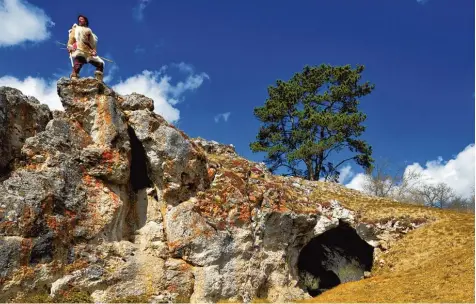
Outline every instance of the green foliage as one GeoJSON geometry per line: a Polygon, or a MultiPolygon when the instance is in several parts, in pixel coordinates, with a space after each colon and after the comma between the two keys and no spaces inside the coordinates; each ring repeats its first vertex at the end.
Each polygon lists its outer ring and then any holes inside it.
{"type": "Polygon", "coordinates": [[[339,267],[337,271],[337,275],[342,283],[359,280],[363,278],[363,273],[362,266],[357,262],[353,260],[349,263],[347,263],[339,267]]]}
{"type": "Polygon", "coordinates": [[[307,271],[303,270],[299,273],[300,280],[303,282],[304,286],[311,290],[315,290],[319,289],[320,279],[320,278],[315,276],[307,271]]]}
{"type": "Polygon", "coordinates": [[[372,168],[373,160],[371,156],[372,149],[365,141],[357,139],[366,129],[362,124],[366,119],[366,115],[358,110],[359,98],[371,93],[375,86],[368,83],[358,84],[364,67],[359,65],[353,70],[350,65],[336,67],[324,64],[316,67],[305,66],[301,73],[297,73],[287,82],[280,80],[276,81],[276,86],[269,86],[268,91],[269,96],[263,107],[254,108],[254,115],[263,123],[257,136],[257,141],[251,143],[250,147],[253,152],[267,152],[266,162],[272,172],[283,166],[294,176],[299,176],[312,180],[318,180],[321,176],[328,180],[337,180],[339,174],[338,167],[347,161],[353,160],[359,165],[368,170],[372,168]],[[357,154],[338,163],[334,163],[329,160],[332,152],[338,153],[344,149],[357,154]],[[305,170],[300,169],[304,163],[305,170]]]}

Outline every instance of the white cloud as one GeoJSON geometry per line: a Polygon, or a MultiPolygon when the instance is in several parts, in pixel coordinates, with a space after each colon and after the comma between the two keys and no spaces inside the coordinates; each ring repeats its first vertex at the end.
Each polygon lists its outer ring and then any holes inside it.
{"type": "Polygon", "coordinates": [[[217,124],[222,118],[226,123],[228,119],[231,113],[232,112],[227,112],[218,114],[214,117],[214,120],[217,124]]]}
{"type": "Polygon", "coordinates": [[[57,93],[56,81],[49,81],[42,78],[36,78],[29,76],[22,80],[16,78],[11,76],[4,76],[0,78],[0,86],[6,86],[15,88],[20,90],[24,95],[36,97],[40,102],[49,106],[50,110],[64,110],[59,97],[57,93]]]}
{"type": "Polygon", "coordinates": [[[104,83],[108,84],[110,82],[114,79],[115,72],[119,69],[117,66],[118,65],[111,65],[111,67],[110,68],[106,70],[106,73],[103,80],[104,82],[104,83]]]}
{"type": "Polygon", "coordinates": [[[181,62],[177,64],[173,64],[173,66],[177,67],[180,71],[185,73],[189,73],[193,72],[193,67],[190,65],[183,62],[181,62]]]}
{"type": "Polygon", "coordinates": [[[137,6],[133,8],[133,17],[138,21],[142,21],[144,16],[143,13],[145,9],[150,3],[153,0],[138,0],[138,4],[137,6]]]}
{"type": "Polygon", "coordinates": [[[338,182],[342,184],[354,175],[354,174],[350,165],[347,165],[341,169],[339,177],[338,182]]]}
{"type": "Polygon", "coordinates": [[[365,182],[365,175],[362,173],[357,173],[359,174],[355,175],[349,183],[345,184],[346,187],[349,188],[361,191],[363,191],[363,186],[365,182]]]}
{"type": "MultiPolygon", "coordinates": [[[[470,144],[453,158],[446,162],[440,157],[436,160],[429,161],[423,166],[418,163],[414,163],[406,167],[403,175],[408,176],[413,173],[420,174],[424,184],[433,185],[440,183],[445,183],[454,190],[456,194],[465,197],[469,197],[472,193],[475,182],[475,144],[470,144]]],[[[365,175],[360,173],[355,175],[351,181],[345,185],[346,187],[362,191],[365,180],[365,175]]]]}
{"type": "Polygon", "coordinates": [[[2,32],[0,36],[0,47],[16,45],[27,41],[36,42],[42,41],[50,37],[49,27],[54,26],[54,24],[46,13],[41,9],[23,0],[0,0],[0,16],[2,32]]]}
{"type": "Polygon", "coordinates": [[[408,166],[405,170],[405,175],[413,171],[422,175],[425,183],[430,184],[445,183],[449,186],[459,195],[466,197],[470,196],[475,183],[475,144],[470,144],[454,158],[446,162],[440,157],[436,160],[428,161],[424,167],[417,163],[408,166]]]}
{"type": "MultiPolygon", "coordinates": [[[[205,79],[209,79],[209,76],[205,73],[195,74],[192,66],[188,64],[182,62],[178,64],[173,64],[174,67],[178,67],[179,70],[187,75],[185,82],[181,81],[174,86],[170,85],[167,87],[168,91],[174,99],[172,100],[178,99],[186,91],[190,90],[192,91],[200,87],[205,79]]],[[[161,70],[166,70],[167,68],[165,65],[161,70]]]]}
{"type": "Polygon", "coordinates": [[[418,3],[423,5],[424,4],[428,2],[430,0],[416,0],[417,2],[418,3]]]}
{"type": "Polygon", "coordinates": [[[135,75],[125,80],[120,82],[112,87],[117,92],[123,95],[135,92],[146,96],[154,100],[154,111],[163,116],[168,122],[175,122],[179,120],[179,110],[173,107],[183,99],[183,94],[187,91],[192,91],[198,88],[202,84],[204,80],[209,78],[207,74],[203,73],[199,74],[189,73],[184,81],[180,81],[175,84],[171,83],[171,77],[165,74],[166,68],[165,66],[158,71],[151,71],[145,70],[140,74],[135,75]]]}
{"type": "MultiPolygon", "coordinates": [[[[165,74],[167,67],[165,66],[158,71],[151,71],[145,70],[140,74],[129,77],[125,81],[121,81],[112,87],[116,92],[123,95],[135,92],[146,96],[154,100],[154,111],[162,116],[169,122],[177,122],[179,118],[179,110],[174,106],[184,98],[184,94],[188,91],[192,91],[200,87],[204,80],[209,78],[206,73],[194,74],[191,69],[185,79],[174,84],[171,81],[172,77],[165,74]]],[[[16,88],[20,90],[26,95],[36,97],[40,102],[48,105],[51,110],[64,110],[57,92],[56,80],[49,80],[39,77],[37,78],[29,76],[22,80],[11,76],[4,76],[0,78],[0,86],[6,86],[16,88]]],[[[112,64],[104,79],[106,83],[112,80],[115,73],[118,69],[117,65],[112,64]]],[[[229,112],[224,119],[228,119],[229,112]]],[[[61,74],[66,72],[61,70],[61,74]]]]}

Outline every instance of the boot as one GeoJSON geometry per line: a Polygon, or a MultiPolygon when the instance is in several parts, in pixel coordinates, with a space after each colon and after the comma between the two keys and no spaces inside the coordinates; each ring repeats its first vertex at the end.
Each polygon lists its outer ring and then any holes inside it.
{"type": "Polygon", "coordinates": [[[103,82],[103,72],[99,71],[95,71],[95,77],[98,81],[103,82]]]}
{"type": "Polygon", "coordinates": [[[73,80],[80,78],[79,77],[79,75],[75,72],[73,71],[70,76],[70,79],[73,80]]]}

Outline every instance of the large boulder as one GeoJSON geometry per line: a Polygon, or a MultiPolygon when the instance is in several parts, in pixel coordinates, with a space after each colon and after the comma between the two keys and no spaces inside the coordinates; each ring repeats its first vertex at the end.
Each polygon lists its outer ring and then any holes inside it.
{"type": "Polygon", "coordinates": [[[139,140],[144,150],[150,179],[157,189],[160,195],[166,202],[172,206],[184,201],[198,192],[207,189],[209,185],[209,179],[207,169],[207,160],[204,151],[197,145],[184,133],[165,121],[162,117],[154,113],[147,109],[140,109],[133,111],[126,111],[126,116],[133,135],[139,140]]]}
{"type": "Polygon", "coordinates": [[[2,180],[2,176],[9,172],[12,168],[14,159],[20,157],[21,153],[21,149],[26,139],[35,135],[45,129],[47,123],[53,117],[47,105],[42,104],[34,97],[22,95],[22,92],[16,89],[7,87],[0,87],[0,180],[2,180]]]}
{"type": "MultiPolygon", "coordinates": [[[[16,256],[27,256],[19,262],[22,267],[48,263],[66,263],[68,259],[68,252],[74,249],[74,244],[82,241],[121,240],[127,230],[125,220],[129,204],[129,192],[130,150],[127,129],[123,116],[118,107],[112,91],[98,91],[102,85],[96,81],[85,80],[72,84],[71,80],[61,79],[58,83],[58,91],[66,111],[56,113],[43,130],[26,139],[21,150],[24,161],[0,186],[0,205],[2,209],[0,220],[0,235],[4,236],[11,252],[16,250],[16,256]],[[20,237],[21,247],[16,246],[10,237],[20,237]]],[[[3,281],[15,277],[18,269],[8,268],[1,273],[3,281]]],[[[3,289],[6,296],[17,286],[25,284],[21,279],[3,289]]],[[[45,280],[50,281],[60,274],[52,272],[45,280]]]]}

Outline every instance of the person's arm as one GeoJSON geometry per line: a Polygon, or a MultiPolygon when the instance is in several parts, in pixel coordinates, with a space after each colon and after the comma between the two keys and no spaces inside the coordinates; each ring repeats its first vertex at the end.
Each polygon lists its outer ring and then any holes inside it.
{"type": "Polygon", "coordinates": [[[69,32],[69,36],[67,44],[68,51],[71,52],[75,50],[76,48],[75,30],[73,27],[69,32]]]}
{"type": "MultiPolygon", "coordinates": [[[[96,56],[97,53],[95,48],[89,43],[91,42],[85,41],[84,44],[89,48],[90,52],[90,53],[92,56],[96,56]]],[[[90,36],[89,34],[88,36],[90,36]]],[[[88,38],[89,40],[89,37],[88,38]]]]}

